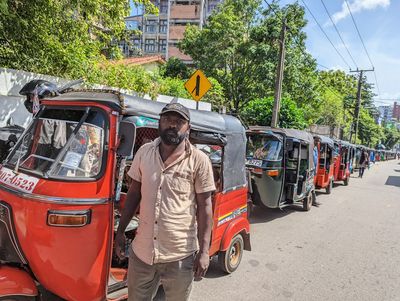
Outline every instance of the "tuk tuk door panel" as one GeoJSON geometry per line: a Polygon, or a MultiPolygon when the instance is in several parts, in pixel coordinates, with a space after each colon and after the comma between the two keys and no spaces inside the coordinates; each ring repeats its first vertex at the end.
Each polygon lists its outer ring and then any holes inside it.
{"type": "Polygon", "coordinates": [[[273,169],[263,169],[260,174],[253,174],[252,176],[253,188],[253,192],[256,188],[259,194],[260,200],[263,205],[269,208],[278,208],[281,200],[281,195],[284,177],[284,172],[282,167],[277,167],[273,169]]]}
{"type": "Polygon", "coordinates": [[[41,285],[55,294],[67,300],[104,300],[108,275],[108,270],[111,252],[112,218],[113,211],[110,203],[94,205],[86,205],[76,206],[46,203],[35,200],[28,200],[0,191],[0,198],[11,205],[16,232],[22,250],[33,273],[41,285]],[[51,209],[60,212],[65,211],[69,212],[87,210],[91,211],[90,223],[82,227],[69,227],[49,226],[47,221],[48,213],[51,209]]]}
{"type": "Polygon", "coordinates": [[[235,190],[224,193],[220,192],[215,195],[214,200],[215,206],[213,220],[213,224],[211,240],[210,252],[210,256],[215,255],[220,249],[222,239],[226,229],[230,223],[240,217],[243,217],[247,219],[247,204],[248,192],[247,188],[241,188],[236,190],[235,190]]]}

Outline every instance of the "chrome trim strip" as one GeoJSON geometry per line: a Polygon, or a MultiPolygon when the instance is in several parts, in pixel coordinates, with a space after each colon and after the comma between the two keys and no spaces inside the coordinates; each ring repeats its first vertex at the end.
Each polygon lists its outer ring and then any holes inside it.
{"type": "Polygon", "coordinates": [[[79,205],[86,204],[84,205],[100,204],[104,204],[106,203],[111,199],[107,198],[76,198],[60,197],[50,196],[35,194],[25,193],[15,189],[8,187],[3,184],[0,184],[0,189],[26,199],[36,200],[41,202],[52,203],[62,204],[75,205],[79,205]]]}

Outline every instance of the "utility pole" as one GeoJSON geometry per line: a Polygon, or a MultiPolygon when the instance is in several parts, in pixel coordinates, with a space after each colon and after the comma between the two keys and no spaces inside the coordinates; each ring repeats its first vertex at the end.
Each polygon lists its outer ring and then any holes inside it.
{"type": "Polygon", "coordinates": [[[279,60],[277,68],[277,73],[275,85],[274,102],[274,104],[272,114],[271,127],[278,127],[281,96],[281,95],[283,76],[285,56],[285,46],[286,24],[286,19],[283,19],[280,40],[280,51],[279,60]]]}
{"type": "Polygon", "coordinates": [[[354,113],[354,119],[353,123],[354,127],[354,131],[353,130],[353,125],[352,127],[350,137],[350,143],[352,142],[353,132],[354,132],[354,144],[356,141],[358,132],[359,120],[359,115],[361,103],[361,93],[362,83],[363,73],[365,72],[374,71],[374,67],[373,69],[369,69],[359,70],[357,67],[357,70],[350,70],[350,72],[355,72],[359,73],[358,87],[357,94],[357,101],[354,113]]]}

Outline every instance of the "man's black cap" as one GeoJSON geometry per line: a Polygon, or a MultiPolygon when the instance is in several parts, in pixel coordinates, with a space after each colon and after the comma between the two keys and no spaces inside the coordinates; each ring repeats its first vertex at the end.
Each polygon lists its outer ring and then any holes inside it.
{"type": "Polygon", "coordinates": [[[188,121],[190,121],[190,113],[188,108],[179,103],[169,103],[171,104],[167,104],[162,110],[160,114],[160,116],[166,113],[170,112],[174,112],[179,114],[185,119],[188,121]]]}

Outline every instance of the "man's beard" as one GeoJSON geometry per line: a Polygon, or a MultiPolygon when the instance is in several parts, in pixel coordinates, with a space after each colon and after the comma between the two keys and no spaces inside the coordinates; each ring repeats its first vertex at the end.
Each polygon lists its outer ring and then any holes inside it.
{"type": "Polygon", "coordinates": [[[163,131],[162,132],[159,128],[159,134],[162,141],[167,145],[178,145],[187,137],[187,133],[180,133],[175,129],[167,129],[163,131]]]}

